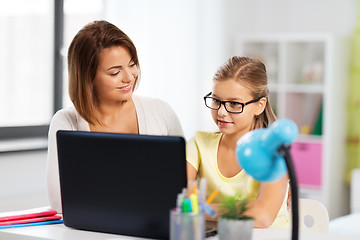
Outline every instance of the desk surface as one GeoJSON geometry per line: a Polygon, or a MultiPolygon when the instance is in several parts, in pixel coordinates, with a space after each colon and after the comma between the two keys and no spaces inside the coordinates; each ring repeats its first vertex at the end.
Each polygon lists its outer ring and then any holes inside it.
{"type": "MultiPolygon", "coordinates": [[[[52,225],[48,225],[25,227],[4,229],[0,230],[0,239],[13,240],[43,240],[47,239],[56,240],[76,240],[80,239],[95,240],[139,240],[144,238],[130,237],[126,236],[111,234],[87,231],[78,230],[66,227],[62,224],[56,224],[52,225]]],[[[290,229],[272,228],[265,229],[253,229],[253,240],[289,240],[291,237],[291,233],[290,229]]],[[[344,236],[311,232],[300,232],[300,239],[307,240],[315,239],[318,240],[359,240],[359,238],[348,237],[344,236]]],[[[208,240],[218,240],[217,236],[206,239],[208,240]]]]}

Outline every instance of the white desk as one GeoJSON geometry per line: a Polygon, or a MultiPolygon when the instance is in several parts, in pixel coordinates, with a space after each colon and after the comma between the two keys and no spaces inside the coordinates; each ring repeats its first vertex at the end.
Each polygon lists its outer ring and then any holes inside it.
{"type": "MultiPolygon", "coordinates": [[[[80,240],[84,239],[89,240],[139,240],[144,238],[129,237],[127,236],[86,231],[77,230],[66,227],[62,224],[57,224],[53,225],[49,225],[14,228],[4,229],[0,230],[0,240],[43,240],[47,239],[54,240],[80,240]]],[[[291,229],[271,228],[265,229],[253,229],[253,240],[287,240],[291,239],[291,229]]],[[[359,238],[348,237],[337,235],[308,232],[300,232],[300,239],[305,240],[359,240],[359,238]]],[[[218,240],[217,236],[206,239],[208,240],[218,240]]]]}

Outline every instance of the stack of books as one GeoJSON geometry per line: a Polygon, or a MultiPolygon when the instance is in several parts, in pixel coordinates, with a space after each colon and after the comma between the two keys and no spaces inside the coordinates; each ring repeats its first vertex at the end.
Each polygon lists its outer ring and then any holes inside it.
{"type": "Polygon", "coordinates": [[[55,210],[48,207],[43,207],[41,208],[36,208],[18,211],[0,213],[0,229],[15,227],[21,227],[39,225],[63,223],[62,216],[58,214],[55,210]]]}

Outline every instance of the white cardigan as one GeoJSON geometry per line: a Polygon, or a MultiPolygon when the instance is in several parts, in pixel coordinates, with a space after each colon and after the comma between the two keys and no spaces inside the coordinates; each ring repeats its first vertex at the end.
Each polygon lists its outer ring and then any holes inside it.
{"type": "MultiPolygon", "coordinates": [[[[48,149],[47,172],[47,183],[49,202],[51,207],[60,213],[62,212],[59,177],[58,162],[57,154],[56,133],[59,130],[90,131],[89,125],[79,114],[74,107],[70,107],[70,108],[59,110],[52,118],[48,135],[48,149]]],[[[183,132],[179,121],[175,113],[169,105],[162,100],[145,97],[133,96],[133,100],[135,105],[138,120],[139,134],[154,135],[162,135],[183,136],[183,132]]]]}

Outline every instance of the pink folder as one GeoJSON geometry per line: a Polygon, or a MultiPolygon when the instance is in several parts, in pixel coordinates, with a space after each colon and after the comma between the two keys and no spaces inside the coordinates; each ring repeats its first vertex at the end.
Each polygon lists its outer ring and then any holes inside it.
{"type": "Polygon", "coordinates": [[[12,224],[17,224],[35,222],[54,220],[57,220],[63,218],[59,215],[57,215],[57,211],[54,210],[48,207],[44,207],[42,208],[35,208],[26,210],[9,212],[0,213],[0,226],[12,224]]]}

